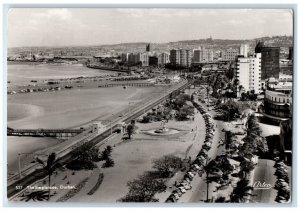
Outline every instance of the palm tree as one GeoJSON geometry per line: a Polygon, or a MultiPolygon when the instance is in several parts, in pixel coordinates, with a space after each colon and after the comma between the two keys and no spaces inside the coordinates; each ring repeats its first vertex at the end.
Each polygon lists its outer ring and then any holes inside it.
{"type": "Polygon", "coordinates": [[[209,175],[213,173],[218,172],[219,169],[217,169],[217,162],[216,164],[215,160],[210,160],[212,159],[208,158],[206,159],[206,163],[204,167],[204,170],[206,174],[206,185],[207,189],[206,202],[210,201],[209,200],[209,184],[211,181],[209,177],[209,175]]]}
{"type": "Polygon", "coordinates": [[[132,139],[131,138],[132,132],[133,134],[134,126],[132,124],[129,124],[127,127],[128,139],[132,139]]]}
{"type": "Polygon", "coordinates": [[[23,201],[27,202],[31,200],[36,201],[42,201],[47,200],[49,196],[48,195],[47,191],[34,191],[26,195],[22,195],[21,197],[21,201],[23,201]]]}
{"type": "Polygon", "coordinates": [[[240,173],[243,178],[247,177],[246,176],[247,174],[248,176],[253,169],[254,169],[256,164],[254,163],[250,160],[247,160],[245,157],[245,160],[241,161],[240,164],[240,170],[241,168],[240,173]]]}
{"type": "Polygon", "coordinates": [[[56,158],[56,154],[55,153],[51,153],[48,157],[47,162],[48,163],[46,163],[39,158],[38,157],[36,158],[37,162],[38,162],[42,165],[44,170],[47,172],[48,176],[48,182],[49,186],[48,195],[48,200],[50,199],[50,195],[51,187],[50,189],[51,181],[51,176],[55,170],[57,168],[61,166],[58,162],[56,158]]]}
{"type": "Polygon", "coordinates": [[[240,96],[241,98],[241,91],[244,87],[242,85],[238,85],[240,86],[238,87],[240,96]]]}
{"type": "Polygon", "coordinates": [[[254,189],[252,188],[254,187],[249,186],[249,180],[243,179],[239,181],[238,181],[236,186],[230,196],[231,200],[231,202],[238,203],[245,202],[247,196],[251,196],[253,195],[249,192],[254,189]]]}

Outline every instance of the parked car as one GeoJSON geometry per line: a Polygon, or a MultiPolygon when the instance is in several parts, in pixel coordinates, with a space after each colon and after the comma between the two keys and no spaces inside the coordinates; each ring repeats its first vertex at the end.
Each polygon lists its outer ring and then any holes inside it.
{"type": "Polygon", "coordinates": [[[176,190],[175,189],[172,193],[172,195],[173,193],[176,198],[177,201],[182,195],[182,193],[180,191],[176,190]]]}
{"type": "Polygon", "coordinates": [[[179,188],[180,186],[184,187],[185,190],[189,190],[193,187],[188,183],[180,183],[180,184],[179,188]]]}
{"type": "Polygon", "coordinates": [[[185,188],[181,186],[180,188],[179,186],[177,190],[181,191],[182,194],[186,193],[186,192],[185,188]]]}

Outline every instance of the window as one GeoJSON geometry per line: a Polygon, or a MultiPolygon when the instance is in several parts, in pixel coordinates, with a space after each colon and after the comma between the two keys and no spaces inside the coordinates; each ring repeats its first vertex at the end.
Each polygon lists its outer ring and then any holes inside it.
{"type": "Polygon", "coordinates": [[[283,103],[285,103],[285,99],[283,99],[283,103]]]}

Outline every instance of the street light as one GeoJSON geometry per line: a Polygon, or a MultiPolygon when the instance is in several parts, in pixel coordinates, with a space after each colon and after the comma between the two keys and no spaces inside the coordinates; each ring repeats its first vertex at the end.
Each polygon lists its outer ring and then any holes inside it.
{"type": "Polygon", "coordinates": [[[32,154],[36,156],[41,155],[48,156],[48,154],[43,154],[29,153],[20,153],[19,151],[18,156],[18,170],[19,178],[21,179],[22,178],[21,169],[21,155],[32,155],[32,154]]]}

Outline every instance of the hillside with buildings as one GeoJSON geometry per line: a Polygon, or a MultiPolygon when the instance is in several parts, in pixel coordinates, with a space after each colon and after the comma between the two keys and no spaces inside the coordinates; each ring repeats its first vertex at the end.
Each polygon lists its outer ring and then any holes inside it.
{"type": "MultiPolygon", "coordinates": [[[[280,47],[284,50],[288,51],[288,47],[292,46],[293,42],[293,36],[274,36],[272,37],[263,37],[250,40],[239,40],[217,39],[210,38],[206,39],[192,40],[185,40],[173,42],[165,43],[152,43],[152,50],[156,52],[169,52],[172,48],[176,48],[195,49],[200,47],[198,46],[204,46],[215,51],[222,50],[229,48],[234,48],[238,49],[240,45],[245,43],[249,44],[250,50],[254,48],[257,41],[263,41],[266,45],[271,46],[275,46],[280,47]]],[[[95,56],[99,55],[108,54],[113,56],[123,52],[141,52],[145,50],[146,42],[139,42],[135,43],[124,43],[108,45],[82,46],[58,47],[31,47],[9,48],[8,51],[8,56],[11,56],[15,54],[33,52],[31,53],[46,52],[51,55],[56,56],[95,56]]]]}

